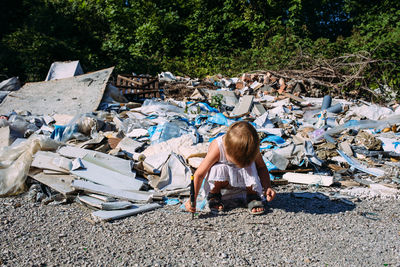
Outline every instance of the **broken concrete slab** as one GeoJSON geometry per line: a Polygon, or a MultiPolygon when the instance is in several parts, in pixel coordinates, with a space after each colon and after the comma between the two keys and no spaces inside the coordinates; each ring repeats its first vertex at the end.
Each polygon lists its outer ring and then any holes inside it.
{"type": "Polygon", "coordinates": [[[58,113],[61,114],[75,115],[83,113],[88,113],[97,110],[102,98],[108,81],[113,70],[113,66],[112,68],[105,69],[91,73],[69,78],[42,82],[30,83],[25,84],[20,90],[10,93],[0,106],[0,114],[7,114],[14,110],[25,110],[37,115],[50,115],[58,113]]]}
{"type": "Polygon", "coordinates": [[[236,106],[239,101],[235,93],[236,92],[224,90],[208,90],[209,96],[210,99],[215,96],[219,94],[223,96],[222,103],[228,106],[234,107],[235,106],[236,106]]]}
{"type": "Polygon", "coordinates": [[[101,200],[105,202],[112,202],[117,201],[116,198],[108,196],[92,193],[87,193],[87,195],[93,198],[95,198],[101,200]]]}
{"type": "Polygon", "coordinates": [[[234,109],[231,113],[230,115],[233,116],[240,116],[245,114],[249,112],[251,107],[252,107],[253,103],[254,96],[252,95],[244,95],[240,100],[238,105],[236,105],[234,109]]]}

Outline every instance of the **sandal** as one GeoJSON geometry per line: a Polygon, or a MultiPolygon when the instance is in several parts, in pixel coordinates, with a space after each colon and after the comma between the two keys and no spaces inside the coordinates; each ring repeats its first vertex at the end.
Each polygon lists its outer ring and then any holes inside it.
{"type": "Polygon", "coordinates": [[[223,203],[222,202],[222,197],[221,193],[209,193],[207,197],[209,207],[211,211],[223,211],[224,207],[223,203]]]}
{"type": "Polygon", "coordinates": [[[264,214],[265,210],[265,208],[263,203],[258,195],[254,194],[248,194],[247,197],[247,205],[249,213],[253,215],[259,215],[264,214]],[[254,208],[263,208],[263,210],[261,211],[253,211],[254,208]]]}

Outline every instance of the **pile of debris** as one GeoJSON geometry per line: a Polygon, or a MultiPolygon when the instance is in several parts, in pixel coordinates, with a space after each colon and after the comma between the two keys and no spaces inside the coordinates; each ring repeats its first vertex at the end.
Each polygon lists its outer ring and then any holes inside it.
{"type": "MultiPolygon", "coordinates": [[[[305,88],[300,81],[279,79],[270,73],[245,74],[238,78],[208,77],[202,81],[175,76],[167,71],[156,77],[134,75],[118,75],[115,85],[111,84],[113,67],[84,75],[78,62],[53,63],[46,81],[26,84],[21,88],[10,90],[0,107],[0,165],[0,196],[11,195],[26,191],[26,184],[32,184],[28,192],[35,201],[54,204],[76,201],[96,209],[92,215],[97,220],[111,220],[158,208],[165,204],[179,204],[189,195],[190,178],[206,154],[211,141],[226,132],[228,126],[237,120],[247,120],[255,126],[260,137],[260,150],[275,186],[291,183],[328,187],[323,193],[325,197],[352,205],[354,199],[365,197],[399,198],[400,166],[400,109],[398,105],[384,107],[359,100],[350,101],[326,96],[322,98],[305,97],[305,88]],[[175,98],[167,98],[177,91],[186,93],[175,98]]],[[[203,191],[197,208],[204,210],[206,200],[203,191]]],[[[241,195],[225,191],[225,199],[241,195]]],[[[310,196],[297,192],[297,198],[310,196]]]]}

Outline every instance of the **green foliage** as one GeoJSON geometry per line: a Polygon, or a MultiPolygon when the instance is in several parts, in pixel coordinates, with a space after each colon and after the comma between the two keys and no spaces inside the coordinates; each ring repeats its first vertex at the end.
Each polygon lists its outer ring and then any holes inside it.
{"type": "Polygon", "coordinates": [[[212,96],[211,103],[210,102],[211,107],[218,108],[221,106],[223,98],[223,95],[219,94],[212,96]]]}
{"type": "Polygon", "coordinates": [[[26,81],[43,80],[51,63],[55,61],[79,59],[86,72],[115,65],[117,73],[133,72],[154,74],[166,70],[179,74],[201,77],[218,73],[233,75],[257,69],[270,69],[274,70],[304,68],[311,62],[315,62],[363,51],[375,61],[373,67],[366,70],[366,84],[351,84],[353,88],[368,86],[373,89],[387,86],[399,91],[400,25],[400,2],[385,0],[325,0],[321,1],[301,0],[173,0],[142,0],[130,1],[130,8],[124,7],[121,0],[2,0],[0,4],[2,10],[0,36],[0,75],[19,76],[26,81]]]}

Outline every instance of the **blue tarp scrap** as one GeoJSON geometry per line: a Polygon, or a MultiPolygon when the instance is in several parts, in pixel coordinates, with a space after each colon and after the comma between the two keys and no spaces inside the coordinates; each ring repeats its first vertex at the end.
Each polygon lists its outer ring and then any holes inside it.
{"type": "Polygon", "coordinates": [[[195,119],[195,125],[198,126],[203,124],[209,117],[208,115],[204,115],[200,114],[196,116],[195,119]]]}
{"type": "Polygon", "coordinates": [[[222,113],[218,113],[214,115],[209,117],[207,120],[207,123],[212,123],[220,125],[230,126],[233,123],[240,120],[240,119],[235,120],[233,119],[229,119],[225,117],[222,113]]]}
{"type": "Polygon", "coordinates": [[[267,142],[271,142],[277,144],[277,145],[285,143],[285,140],[283,138],[276,135],[268,135],[266,138],[262,139],[260,143],[267,142]]]}
{"type": "MultiPolygon", "coordinates": [[[[204,199],[200,201],[197,201],[196,204],[196,210],[199,211],[203,211],[205,209],[207,202],[207,201],[208,200],[204,199]]],[[[181,210],[186,211],[185,204],[183,203],[180,207],[181,210]]]]}
{"type": "Polygon", "coordinates": [[[54,130],[51,134],[50,138],[55,140],[60,141],[62,139],[63,133],[66,128],[66,126],[56,125],[54,125],[54,130]]]}

